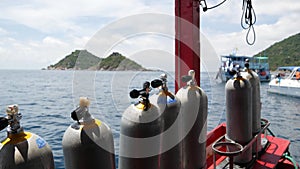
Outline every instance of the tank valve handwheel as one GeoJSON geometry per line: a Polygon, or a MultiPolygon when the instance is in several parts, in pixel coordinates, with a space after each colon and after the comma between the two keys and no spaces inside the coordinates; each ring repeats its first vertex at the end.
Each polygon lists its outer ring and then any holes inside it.
{"type": "Polygon", "coordinates": [[[134,89],[129,93],[130,97],[134,99],[140,97],[141,99],[142,100],[138,102],[144,105],[144,110],[147,111],[150,106],[149,98],[149,94],[151,90],[150,86],[150,82],[147,81],[143,83],[143,89],[140,90],[134,89]]]}
{"type": "Polygon", "coordinates": [[[89,121],[93,119],[89,112],[89,108],[88,108],[90,104],[90,100],[86,97],[80,97],[79,104],[79,105],[75,110],[71,112],[71,117],[73,120],[78,122],[79,124],[81,119],[83,121],[81,122],[88,121],[89,121]]]}
{"type": "Polygon", "coordinates": [[[196,85],[195,76],[195,71],[193,70],[191,70],[187,73],[189,74],[181,77],[181,81],[185,83],[188,83],[188,85],[196,85]]]}
{"type": "Polygon", "coordinates": [[[151,85],[153,88],[157,88],[161,87],[162,91],[173,100],[175,99],[175,96],[168,91],[167,82],[167,75],[165,74],[161,74],[160,77],[160,79],[156,79],[152,81],[151,80],[151,85]]]}
{"type": "Polygon", "coordinates": [[[9,122],[8,124],[8,119],[4,117],[0,117],[0,131],[4,129],[8,126],[9,122]]]}

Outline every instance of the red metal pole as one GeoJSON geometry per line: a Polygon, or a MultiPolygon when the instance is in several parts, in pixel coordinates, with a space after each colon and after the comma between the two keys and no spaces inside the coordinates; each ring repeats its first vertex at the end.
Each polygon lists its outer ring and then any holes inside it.
{"type": "Polygon", "coordinates": [[[176,37],[175,42],[175,91],[177,92],[179,88],[185,85],[181,83],[181,78],[183,75],[187,75],[188,71],[191,69],[195,70],[196,74],[195,78],[196,78],[197,83],[200,87],[200,32],[199,28],[200,24],[200,12],[199,5],[200,5],[198,0],[175,0],[175,17],[176,15],[175,24],[176,37]]]}

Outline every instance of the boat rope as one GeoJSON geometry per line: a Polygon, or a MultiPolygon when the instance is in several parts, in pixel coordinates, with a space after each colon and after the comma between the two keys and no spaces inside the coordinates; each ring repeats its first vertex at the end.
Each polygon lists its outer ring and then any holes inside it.
{"type": "MultiPolygon", "coordinates": [[[[247,44],[252,45],[255,43],[256,39],[256,34],[253,26],[256,22],[256,15],[252,5],[252,0],[243,0],[243,4],[242,8],[243,12],[241,18],[241,27],[246,30],[248,30],[246,36],[246,40],[247,44]],[[250,33],[251,31],[253,35],[253,39],[251,41],[250,38],[250,33]]],[[[207,5],[206,0],[199,0],[199,4],[201,5],[204,12],[208,11],[207,10],[216,8],[223,4],[227,0],[224,0],[218,4],[211,7],[207,7],[207,5]]]]}
{"type": "Polygon", "coordinates": [[[246,40],[247,44],[252,45],[254,44],[256,40],[256,36],[254,28],[254,26],[253,26],[256,22],[256,15],[252,5],[252,1],[250,0],[243,0],[243,4],[242,9],[243,11],[241,19],[241,27],[246,30],[248,29],[246,37],[246,40]],[[251,42],[249,39],[250,30],[253,34],[253,39],[251,42]]]}
{"type": "Polygon", "coordinates": [[[221,5],[225,2],[227,1],[225,0],[224,0],[218,4],[211,7],[207,7],[207,5],[206,0],[201,0],[200,1],[200,5],[202,6],[204,12],[205,12],[209,9],[213,9],[221,5]],[[202,3],[201,4],[202,1],[204,2],[202,3]]]}
{"type": "Polygon", "coordinates": [[[297,163],[290,155],[289,151],[288,151],[282,155],[282,158],[284,158],[288,160],[293,163],[295,169],[298,169],[298,167],[297,163]]]}
{"type": "MultiPolygon", "coordinates": [[[[267,130],[271,135],[271,136],[276,137],[276,136],[268,127],[267,130]]],[[[261,121],[261,125],[262,127],[266,125],[267,124],[263,121],[261,121]]]]}
{"type": "Polygon", "coordinates": [[[274,133],[268,128],[267,127],[267,131],[274,137],[276,137],[274,133]]]}

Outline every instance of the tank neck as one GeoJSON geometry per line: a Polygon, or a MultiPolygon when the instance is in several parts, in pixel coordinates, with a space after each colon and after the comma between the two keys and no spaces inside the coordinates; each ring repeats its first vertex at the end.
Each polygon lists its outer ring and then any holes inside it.
{"type": "Polygon", "coordinates": [[[237,80],[241,80],[245,79],[241,76],[240,72],[238,73],[237,74],[235,78],[237,80]]]}
{"type": "Polygon", "coordinates": [[[9,131],[8,127],[7,130],[7,137],[10,138],[14,136],[19,134],[24,133],[24,131],[23,127],[21,127],[16,131],[9,131]]]}

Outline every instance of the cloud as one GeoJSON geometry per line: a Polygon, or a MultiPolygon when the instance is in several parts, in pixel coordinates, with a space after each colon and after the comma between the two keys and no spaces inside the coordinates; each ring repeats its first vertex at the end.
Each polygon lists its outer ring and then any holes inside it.
{"type": "MultiPolygon", "coordinates": [[[[57,62],[61,59],[68,54],[70,54],[73,50],[82,48],[83,44],[76,46],[72,43],[68,43],[60,39],[48,36],[41,40],[20,41],[16,39],[10,38],[0,38],[0,42],[7,42],[0,45],[0,69],[40,69],[48,66],[57,62]]],[[[81,41],[84,42],[84,36],[81,41]]],[[[74,41],[79,41],[78,39],[74,41]]]]}
{"type": "Polygon", "coordinates": [[[0,27],[0,36],[3,36],[8,34],[8,32],[4,29],[0,27]]]}
{"type": "MultiPolygon", "coordinates": [[[[98,22],[101,22],[101,18],[110,18],[110,22],[115,19],[140,13],[154,11],[156,9],[151,7],[151,2],[148,6],[138,0],[129,0],[123,1],[113,0],[109,1],[99,0],[89,0],[85,1],[77,0],[72,0],[61,1],[57,0],[49,1],[39,1],[31,0],[23,4],[16,4],[12,2],[6,6],[2,6],[1,10],[5,15],[0,16],[0,18],[5,19],[13,20],[16,22],[38,30],[42,32],[49,33],[57,31],[72,30],[82,30],[79,23],[75,23],[76,20],[81,17],[98,17],[98,22]]],[[[159,10],[165,11],[163,7],[161,7],[156,4],[159,10]]]]}
{"type": "MultiPolygon", "coordinates": [[[[131,53],[145,49],[144,47],[149,48],[154,48],[157,42],[154,43],[152,34],[158,37],[168,37],[172,39],[174,38],[174,17],[168,15],[153,13],[148,13],[144,14],[136,15],[125,17],[105,26],[96,33],[87,44],[86,47],[88,50],[96,54],[100,57],[105,57],[113,50],[117,47],[122,47],[128,51],[127,53],[131,53]],[[135,43],[139,41],[141,43],[135,43]],[[134,43],[134,45],[131,44],[134,43]]],[[[163,46],[168,45],[163,42],[165,41],[160,41],[158,46],[163,46]]]]}
{"type": "Polygon", "coordinates": [[[300,9],[300,5],[299,1],[295,0],[283,0],[285,1],[277,0],[264,0],[262,1],[253,1],[253,4],[255,9],[257,13],[261,15],[265,15],[282,16],[289,15],[292,13],[297,13],[299,14],[300,9]]]}

